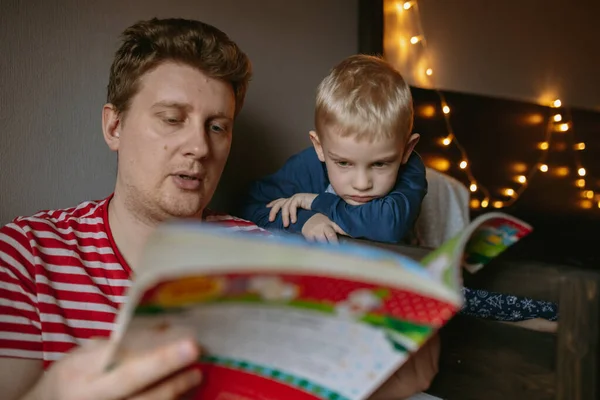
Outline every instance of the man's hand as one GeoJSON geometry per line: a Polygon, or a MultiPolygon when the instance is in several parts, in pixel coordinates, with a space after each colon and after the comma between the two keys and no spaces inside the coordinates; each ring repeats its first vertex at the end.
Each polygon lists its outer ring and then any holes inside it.
{"type": "Polygon", "coordinates": [[[440,348],[440,342],[439,338],[436,334],[421,348],[379,389],[368,400],[401,400],[406,399],[429,388],[438,371],[440,348]]]}
{"type": "Polygon", "coordinates": [[[337,234],[347,235],[340,227],[323,214],[317,213],[307,220],[302,229],[302,233],[305,238],[310,241],[314,241],[334,243],[338,242],[337,234]]]}
{"type": "Polygon", "coordinates": [[[22,400],[136,400],[175,399],[199,384],[201,377],[199,370],[195,369],[184,370],[198,360],[199,350],[192,338],[184,338],[158,346],[154,350],[143,352],[133,352],[122,360],[115,368],[108,371],[104,371],[109,351],[108,341],[104,340],[94,340],[68,354],[52,366],[38,383],[22,400]]]}
{"type": "Polygon", "coordinates": [[[273,201],[266,205],[271,209],[269,216],[269,221],[272,222],[276,219],[277,214],[281,209],[283,224],[283,226],[287,228],[290,223],[296,223],[297,219],[297,209],[299,208],[307,210],[311,210],[312,201],[317,197],[317,194],[305,193],[298,193],[289,198],[281,198],[273,201]]]}

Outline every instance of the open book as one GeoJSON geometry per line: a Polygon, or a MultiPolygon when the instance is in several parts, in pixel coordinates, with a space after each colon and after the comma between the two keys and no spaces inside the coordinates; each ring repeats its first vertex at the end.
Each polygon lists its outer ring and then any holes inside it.
{"type": "Polygon", "coordinates": [[[193,398],[205,400],[304,399],[353,400],[366,399],[381,385],[420,347],[462,308],[462,267],[475,271],[531,231],[530,225],[502,213],[489,213],[476,219],[462,232],[419,262],[390,251],[351,242],[335,245],[309,243],[298,237],[266,236],[241,232],[233,232],[204,223],[177,222],[165,224],[153,234],[146,246],[127,300],[120,311],[112,337],[114,363],[126,352],[157,344],[146,342],[133,334],[167,326],[193,331],[204,351],[198,365],[204,372],[204,382],[193,398]]]}

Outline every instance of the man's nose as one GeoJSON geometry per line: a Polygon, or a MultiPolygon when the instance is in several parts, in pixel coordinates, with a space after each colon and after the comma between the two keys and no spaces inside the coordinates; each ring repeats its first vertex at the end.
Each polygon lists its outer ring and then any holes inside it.
{"type": "Polygon", "coordinates": [[[210,152],[210,144],[208,138],[208,132],[206,126],[203,124],[197,123],[199,124],[190,124],[185,133],[185,142],[183,148],[184,156],[198,159],[205,158],[210,152]]]}

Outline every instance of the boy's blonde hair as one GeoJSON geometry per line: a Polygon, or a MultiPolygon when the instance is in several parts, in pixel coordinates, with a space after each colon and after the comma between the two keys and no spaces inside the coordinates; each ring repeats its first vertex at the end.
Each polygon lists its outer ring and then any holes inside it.
{"type": "Polygon", "coordinates": [[[357,140],[366,139],[370,141],[380,138],[387,138],[398,136],[408,139],[413,123],[413,107],[410,89],[399,72],[380,57],[365,55],[354,55],[344,60],[333,68],[329,74],[319,85],[317,91],[315,115],[315,126],[317,134],[322,138],[322,132],[327,128],[334,129],[342,136],[354,135],[357,140]]]}

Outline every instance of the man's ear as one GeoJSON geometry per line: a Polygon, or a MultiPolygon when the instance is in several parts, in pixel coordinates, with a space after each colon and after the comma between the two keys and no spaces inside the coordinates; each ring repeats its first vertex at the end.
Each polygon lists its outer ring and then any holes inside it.
{"type": "Polygon", "coordinates": [[[310,139],[316,152],[318,157],[321,162],[325,162],[325,160],[322,146],[319,138],[316,132],[317,131],[310,131],[309,134],[310,139]]]}
{"type": "Polygon", "coordinates": [[[419,134],[415,133],[410,136],[406,144],[402,160],[402,164],[406,164],[407,163],[409,158],[418,142],[419,142],[420,136],[419,134]]]}
{"type": "Polygon", "coordinates": [[[103,134],[105,141],[110,149],[113,151],[118,151],[120,144],[120,130],[122,125],[119,113],[116,109],[112,104],[105,104],[102,111],[102,122],[103,134]]]}

